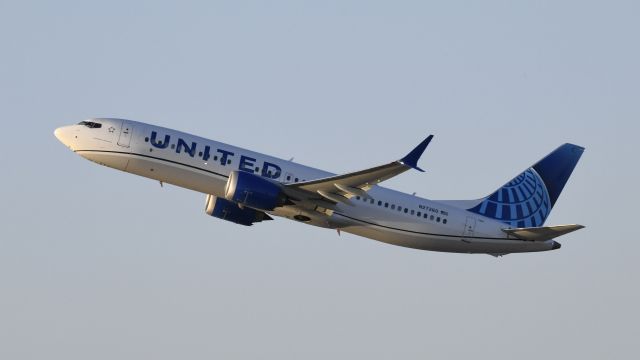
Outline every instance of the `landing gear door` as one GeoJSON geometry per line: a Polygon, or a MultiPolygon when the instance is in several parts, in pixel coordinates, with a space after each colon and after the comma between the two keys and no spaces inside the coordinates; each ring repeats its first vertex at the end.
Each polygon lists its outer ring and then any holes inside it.
{"type": "Polygon", "coordinates": [[[120,132],[119,137],[117,143],[119,146],[128,148],[130,145],[133,129],[133,128],[132,124],[125,120],[123,120],[120,128],[120,132]]]}
{"type": "Polygon", "coordinates": [[[463,236],[468,237],[473,237],[475,232],[476,222],[476,218],[472,217],[467,217],[466,219],[465,228],[463,234],[463,236]]]}

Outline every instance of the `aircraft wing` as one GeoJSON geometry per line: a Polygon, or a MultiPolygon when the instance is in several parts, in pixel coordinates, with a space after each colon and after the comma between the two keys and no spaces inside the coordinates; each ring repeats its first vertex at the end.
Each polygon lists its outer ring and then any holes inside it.
{"type": "Polygon", "coordinates": [[[289,184],[285,186],[285,193],[291,197],[294,202],[307,200],[318,203],[320,205],[331,209],[337,203],[343,203],[350,204],[350,197],[359,196],[366,198],[370,197],[367,193],[374,185],[398,175],[412,168],[424,172],[420,167],[416,164],[434,136],[430,135],[408,154],[401,159],[390,163],[359,171],[305,182],[289,184]]]}

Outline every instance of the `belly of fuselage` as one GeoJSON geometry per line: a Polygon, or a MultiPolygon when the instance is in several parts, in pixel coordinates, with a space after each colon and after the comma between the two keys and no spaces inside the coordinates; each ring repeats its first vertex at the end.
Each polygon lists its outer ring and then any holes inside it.
{"type": "Polygon", "coordinates": [[[443,252],[466,253],[500,254],[524,252],[528,252],[547,251],[552,249],[552,244],[543,242],[527,242],[519,240],[499,239],[489,239],[467,238],[461,236],[457,236],[414,234],[398,230],[385,229],[372,225],[356,225],[341,229],[346,232],[394,245],[410,248],[433,251],[443,252]]]}
{"type": "Polygon", "coordinates": [[[92,152],[79,152],[80,155],[87,159],[102,165],[170,184],[207,194],[218,196],[222,196],[224,191],[227,179],[223,176],[202,170],[164,160],[127,153],[91,151],[92,152]]]}
{"type": "Polygon", "coordinates": [[[185,188],[200,192],[204,194],[210,194],[216,196],[222,196],[227,179],[223,176],[177,164],[169,163],[157,159],[140,157],[132,155],[127,167],[126,171],[138,175],[154,179],[185,188]]]}

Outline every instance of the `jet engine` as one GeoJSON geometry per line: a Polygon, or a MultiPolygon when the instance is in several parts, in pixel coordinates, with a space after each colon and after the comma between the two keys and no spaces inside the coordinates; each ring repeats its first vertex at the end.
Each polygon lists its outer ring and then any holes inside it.
{"type": "Polygon", "coordinates": [[[268,179],[247,172],[239,171],[231,171],[225,190],[225,198],[230,201],[253,208],[269,211],[289,203],[287,198],[282,189],[280,184],[268,179]]]}
{"type": "Polygon", "coordinates": [[[207,195],[205,212],[211,216],[243,225],[249,226],[255,223],[268,220],[273,220],[270,216],[263,212],[249,208],[242,208],[236,203],[227,200],[223,198],[219,198],[212,195],[207,195]]]}

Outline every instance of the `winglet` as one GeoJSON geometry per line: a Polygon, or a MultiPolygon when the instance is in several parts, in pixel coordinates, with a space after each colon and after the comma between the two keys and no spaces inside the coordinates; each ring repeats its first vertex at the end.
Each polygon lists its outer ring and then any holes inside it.
{"type": "Polygon", "coordinates": [[[398,162],[403,164],[419,171],[424,172],[424,170],[418,167],[417,163],[420,158],[432,139],[434,135],[430,135],[416,147],[407,155],[398,162]]]}

